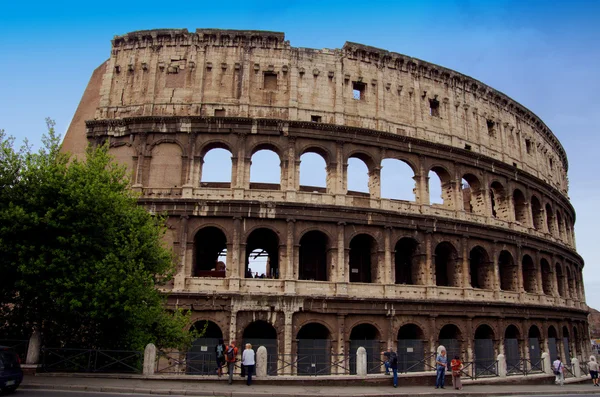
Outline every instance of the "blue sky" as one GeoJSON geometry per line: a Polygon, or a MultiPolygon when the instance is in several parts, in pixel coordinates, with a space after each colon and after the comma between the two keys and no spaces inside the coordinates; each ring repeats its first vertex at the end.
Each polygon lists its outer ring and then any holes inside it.
{"type": "Polygon", "coordinates": [[[65,133],[93,69],[109,57],[112,36],[140,29],[208,27],[283,31],[294,47],[339,48],[348,40],[406,54],[451,68],[480,80],[512,97],[541,117],[561,141],[569,157],[570,196],[577,212],[576,233],[578,250],[586,262],[584,273],[588,305],[600,309],[600,254],[597,248],[597,227],[600,223],[598,173],[600,169],[594,161],[600,148],[600,138],[597,125],[600,114],[600,55],[598,22],[600,18],[600,1],[591,0],[475,1],[301,1],[271,2],[246,0],[242,2],[135,2],[94,3],[58,1],[52,2],[1,2],[0,14],[0,127],[20,140],[26,137],[34,144],[39,143],[47,115],[56,120],[58,132],[65,133]]]}

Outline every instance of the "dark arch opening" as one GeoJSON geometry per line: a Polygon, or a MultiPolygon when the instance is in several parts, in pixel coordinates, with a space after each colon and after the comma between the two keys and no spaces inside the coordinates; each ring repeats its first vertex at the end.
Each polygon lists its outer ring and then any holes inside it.
{"type": "Polygon", "coordinates": [[[210,226],[200,229],[196,234],[194,238],[195,254],[195,265],[193,273],[195,277],[225,277],[226,263],[226,246],[227,242],[225,234],[218,228],[210,226]]]}
{"type": "Polygon", "coordinates": [[[505,338],[512,339],[517,339],[520,337],[520,333],[518,329],[515,325],[510,325],[506,328],[505,333],[505,338]]]}
{"type": "Polygon", "coordinates": [[[485,324],[481,324],[476,330],[475,335],[475,339],[494,339],[494,333],[491,327],[485,324]]]}
{"type": "Polygon", "coordinates": [[[556,236],[555,220],[554,215],[552,208],[550,204],[546,204],[545,208],[546,212],[546,221],[548,233],[552,234],[550,235],[556,236]]]}
{"type": "Polygon", "coordinates": [[[462,176],[461,191],[462,189],[463,207],[465,212],[481,214],[485,212],[485,202],[484,195],[478,178],[472,174],[466,174],[462,176]]]}
{"type": "Polygon", "coordinates": [[[536,271],[533,259],[528,255],[524,255],[522,259],[522,273],[524,290],[529,293],[533,293],[537,292],[537,284],[536,271]]]}
{"type": "Polygon", "coordinates": [[[474,288],[493,289],[493,263],[491,262],[487,253],[482,247],[476,245],[470,252],[469,256],[470,278],[471,286],[474,288]]]}
{"type": "Polygon", "coordinates": [[[544,294],[548,295],[552,295],[552,274],[550,266],[547,260],[542,258],[540,262],[541,266],[542,276],[542,285],[544,294]]]}
{"type": "Polygon", "coordinates": [[[297,366],[298,370],[298,374],[307,375],[315,375],[330,374],[330,368],[331,348],[330,343],[331,336],[329,330],[324,325],[317,323],[311,323],[304,325],[297,333],[298,361],[297,366]]]}
{"type": "Polygon", "coordinates": [[[378,330],[374,325],[365,323],[354,326],[350,335],[350,349],[351,357],[350,362],[351,374],[356,374],[356,352],[359,347],[364,347],[367,354],[367,373],[379,373],[381,369],[381,363],[379,359],[381,350],[379,341],[380,335],[378,330]]]}
{"type": "Polygon", "coordinates": [[[447,242],[443,242],[438,244],[435,250],[435,256],[436,286],[446,286],[455,287],[459,286],[459,282],[457,260],[458,255],[456,250],[453,245],[447,242]]]}
{"type": "Polygon", "coordinates": [[[330,339],[331,335],[327,327],[319,323],[308,323],[303,326],[298,332],[297,339],[330,339]]]}
{"type": "Polygon", "coordinates": [[[517,291],[517,286],[516,279],[517,281],[516,267],[512,255],[507,251],[502,251],[499,256],[498,263],[500,272],[501,290],[508,291],[517,291]]]}
{"type": "Polygon", "coordinates": [[[411,285],[418,284],[419,276],[418,267],[415,263],[415,255],[417,251],[418,244],[413,238],[402,238],[396,243],[395,250],[395,284],[404,284],[411,285]]]}
{"type": "Polygon", "coordinates": [[[424,333],[420,327],[414,324],[404,324],[399,330],[397,335],[398,345],[397,356],[398,354],[398,370],[401,372],[419,372],[424,370],[424,365],[423,361],[425,346],[425,338],[424,333]]]}
{"type": "Polygon", "coordinates": [[[219,326],[214,322],[205,320],[201,320],[194,323],[190,330],[195,330],[203,333],[202,337],[195,339],[192,343],[186,355],[186,373],[197,375],[209,375],[214,374],[215,366],[215,355],[214,350],[220,339],[223,339],[223,334],[219,326]]]}
{"type": "Polygon", "coordinates": [[[512,373],[516,374],[521,372],[522,367],[520,359],[521,355],[520,351],[519,340],[520,334],[518,328],[514,325],[509,325],[506,329],[504,335],[504,347],[507,366],[507,373],[512,373]]]}
{"type": "Polygon", "coordinates": [[[528,209],[526,200],[524,194],[519,189],[515,189],[513,193],[514,213],[516,222],[517,222],[523,225],[528,225],[528,209]]]}
{"type": "Polygon", "coordinates": [[[541,333],[538,327],[532,324],[528,331],[528,348],[531,365],[531,370],[542,371],[542,361],[541,357],[542,351],[540,346],[541,344],[541,333]]]}
{"type": "Polygon", "coordinates": [[[537,198],[536,196],[532,196],[531,199],[531,206],[533,222],[533,225],[536,230],[543,230],[544,219],[543,218],[543,213],[542,208],[540,202],[537,198]]]}
{"type": "Polygon", "coordinates": [[[447,357],[453,358],[456,356],[461,356],[461,351],[462,337],[461,333],[459,329],[456,325],[452,324],[446,324],[440,331],[438,339],[439,344],[445,346],[447,353],[447,357]]]}
{"type": "Polygon", "coordinates": [[[364,234],[359,234],[352,239],[350,243],[349,261],[350,273],[350,282],[354,282],[371,283],[372,281],[377,279],[376,274],[376,266],[372,266],[374,262],[376,265],[376,242],[370,235],[364,234]]]}
{"type": "Polygon", "coordinates": [[[425,339],[423,330],[418,326],[414,324],[406,324],[401,327],[398,332],[398,339],[414,339],[423,340],[425,339]]]}
{"type": "Polygon", "coordinates": [[[561,265],[557,263],[555,266],[556,270],[556,277],[558,285],[558,292],[560,297],[565,297],[566,293],[565,288],[565,281],[561,265]]]}
{"type": "Polygon", "coordinates": [[[246,278],[258,277],[265,278],[279,278],[279,238],[275,232],[266,228],[260,228],[255,230],[248,236],[246,246],[246,278]],[[264,268],[264,273],[260,273],[264,268]]]}
{"type": "Polygon", "coordinates": [[[299,280],[328,281],[327,268],[327,255],[328,237],[322,231],[309,231],[303,235],[300,240],[299,257],[299,280]]]}
{"type": "Polygon", "coordinates": [[[492,365],[495,363],[494,332],[490,326],[484,324],[477,327],[474,337],[474,352],[475,372],[479,375],[495,375],[495,370],[492,365]]]}
{"type": "Polygon", "coordinates": [[[246,344],[249,343],[252,345],[252,349],[256,352],[260,346],[264,346],[267,350],[267,375],[277,375],[278,343],[276,330],[272,324],[262,320],[258,320],[251,323],[244,329],[242,345],[238,344],[241,352],[246,344]]]}
{"type": "Polygon", "coordinates": [[[491,184],[490,189],[490,197],[492,212],[493,217],[504,220],[507,220],[508,216],[508,208],[505,189],[500,183],[496,181],[491,184]]]}
{"type": "Polygon", "coordinates": [[[555,361],[559,354],[558,353],[557,339],[558,337],[557,332],[553,325],[548,328],[548,346],[549,352],[551,359],[552,362],[555,361]]]}

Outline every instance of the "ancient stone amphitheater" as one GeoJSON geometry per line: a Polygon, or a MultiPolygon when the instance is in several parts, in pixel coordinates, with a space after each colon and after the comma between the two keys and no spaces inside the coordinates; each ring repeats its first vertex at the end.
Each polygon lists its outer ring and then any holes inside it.
{"type": "Polygon", "coordinates": [[[573,227],[576,215],[568,197],[567,156],[559,141],[543,121],[519,103],[479,81],[449,69],[397,53],[348,42],[340,49],[293,48],[279,32],[199,29],[194,32],[174,29],[135,32],[113,38],[111,57],[94,72],[64,141],[64,149],[80,155],[89,143],[109,142],[112,154],[132,172],[132,188],[141,193],[140,203],[151,211],[168,214],[168,239],[179,259],[177,275],[167,288],[171,306],[193,309],[193,316],[208,329],[194,347],[211,355],[205,371],[212,371],[212,347],[219,337],[266,346],[269,353],[269,373],[352,373],[355,364],[329,357],[353,357],[358,345],[367,348],[370,372],[379,371],[379,352],[390,345],[399,351],[401,370],[426,370],[439,343],[466,360],[488,368],[502,352],[511,368],[537,368],[542,352],[565,357],[585,357],[589,350],[587,315],[582,278],[583,259],[576,253],[573,227]],[[400,163],[411,169],[412,200],[381,198],[382,164],[400,163]],[[257,183],[250,178],[253,157],[264,150],[276,153],[281,172],[280,183],[257,183]],[[323,186],[300,185],[301,160],[310,153],[321,157],[327,174],[323,186]],[[211,150],[230,152],[231,179],[207,182],[203,180],[211,150]],[[349,161],[359,161],[368,169],[368,192],[349,191],[349,161]],[[247,266],[258,257],[267,258],[264,278],[254,278],[247,266]],[[432,180],[438,181],[441,198],[429,197],[432,180]]]}

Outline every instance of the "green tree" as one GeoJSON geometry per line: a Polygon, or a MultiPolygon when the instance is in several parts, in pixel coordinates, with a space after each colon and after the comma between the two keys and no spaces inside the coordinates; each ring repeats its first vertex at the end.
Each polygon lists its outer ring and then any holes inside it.
{"type": "Polygon", "coordinates": [[[136,196],[130,190],[125,168],[113,163],[106,147],[89,148],[84,162],[60,152],[60,138],[54,131],[54,123],[48,119],[48,134],[44,136],[42,148],[35,153],[27,143],[18,150],[14,150],[14,140],[0,130],[0,319],[4,333],[18,333],[29,335],[35,326],[40,330],[45,344],[51,346],[91,347],[141,349],[150,341],[160,347],[180,347],[190,342],[194,335],[184,330],[189,326],[189,313],[165,310],[164,298],[157,288],[169,281],[175,268],[174,254],[161,242],[166,229],[164,217],[153,216],[137,204],[136,196]]]}

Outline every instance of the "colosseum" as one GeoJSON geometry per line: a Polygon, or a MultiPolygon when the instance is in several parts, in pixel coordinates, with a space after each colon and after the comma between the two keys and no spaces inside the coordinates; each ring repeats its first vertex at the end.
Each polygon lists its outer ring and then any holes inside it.
{"type": "Polygon", "coordinates": [[[114,37],[110,58],[94,71],[65,138],[63,149],[81,156],[88,144],[109,143],[111,152],[132,174],[132,189],[140,193],[140,203],[150,211],[168,214],[167,239],[178,257],[177,274],[167,288],[169,306],[192,309],[194,320],[207,325],[205,336],[195,342],[194,349],[211,352],[219,337],[268,348],[268,374],[352,373],[357,346],[366,348],[370,373],[379,371],[380,351],[391,345],[398,352],[401,372],[428,369],[438,344],[485,369],[504,353],[509,370],[538,369],[542,352],[582,360],[590,351],[582,274],[583,258],[576,252],[574,233],[575,212],[568,198],[567,155],[557,138],[538,116],[506,95],[468,76],[409,56],[347,41],[341,49],[294,48],[281,32],[203,29],[167,29],[134,32],[114,37]],[[406,182],[413,187],[409,198],[381,197],[384,167],[403,166],[411,170],[406,182]],[[251,176],[253,159],[264,151],[278,157],[279,183],[256,182],[251,176]],[[320,159],[325,168],[322,186],[301,186],[301,163],[306,159],[320,159]],[[202,176],[213,166],[211,151],[227,151],[230,179],[207,182],[202,176]],[[360,162],[368,175],[368,191],[349,191],[349,162],[360,162]],[[257,277],[249,263],[263,259],[263,277],[257,277]],[[429,195],[437,188],[442,197],[429,195]]]}

